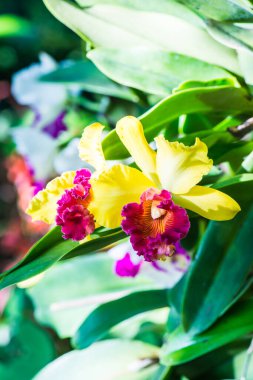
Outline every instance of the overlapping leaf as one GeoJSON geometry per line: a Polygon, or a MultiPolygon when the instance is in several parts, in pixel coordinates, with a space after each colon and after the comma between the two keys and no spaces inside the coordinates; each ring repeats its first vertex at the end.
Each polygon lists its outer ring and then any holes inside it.
{"type": "Polygon", "coordinates": [[[182,311],[184,328],[190,333],[193,334],[199,333],[205,330],[214,323],[217,319],[227,308],[243,285],[251,271],[253,266],[252,246],[253,244],[252,230],[253,216],[253,208],[246,205],[243,209],[233,221],[223,222],[211,222],[208,227],[201,241],[200,246],[194,261],[189,271],[184,296],[182,311]]]}
{"type": "Polygon", "coordinates": [[[66,66],[58,68],[48,74],[43,75],[40,79],[41,81],[50,83],[71,84],[77,84],[83,89],[89,92],[112,96],[133,101],[136,101],[138,98],[132,93],[130,89],[120,86],[113,82],[100,72],[92,62],[85,60],[87,61],[76,61],[70,63],[66,66]]]}
{"type": "MultiPolygon", "coordinates": [[[[168,126],[169,122],[177,119],[180,115],[198,113],[207,113],[211,112],[220,113],[225,115],[242,113],[251,114],[253,109],[253,101],[249,98],[247,93],[243,88],[230,85],[199,87],[182,90],[171,95],[164,99],[140,117],[140,119],[143,124],[146,138],[149,142],[161,131],[168,126]]],[[[111,131],[103,141],[103,149],[107,159],[120,159],[128,156],[127,152],[120,141],[115,131],[111,131]]],[[[188,138],[190,144],[193,142],[196,136],[203,138],[199,131],[188,138]]],[[[204,132],[203,136],[209,136],[210,132],[204,132]]]]}
{"type": "Polygon", "coordinates": [[[181,83],[189,79],[200,81],[207,81],[219,78],[232,77],[226,70],[197,59],[159,49],[138,47],[139,48],[121,49],[100,48],[92,50],[88,53],[87,57],[92,60],[101,71],[110,78],[117,82],[127,86],[136,88],[146,92],[163,96],[167,95],[181,83]]]}
{"type": "Polygon", "coordinates": [[[140,313],[159,308],[166,307],[168,304],[167,290],[150,290],[146,291],[143,291],[132,293],[122,298],[101,305],[92,312],[85,320],[79,328],[73,340],[75,346],[80,349],[85,348],[104,336],[108,331],[111,328],[117,324],[127,319],[140,313]]]}
{"type": "Polygon", "coordinates": [[[0,290],[6,287],[28,279],[43,272],[65,256],[69,258],[84,254],[91,253],[125,237],[125,234],[119,229],[108,231],[102,237],[98,237],[80,245],[78,243],[71,240],[64,240],[59,227],[55,227],[32,247],[25,257],[19,263],[9,270],[0,274],[0,290]]]}
{"type": "Polygon", "coordinates": [[[238,303],[215,324],[208,330],[200,334],[195,336],[185,333],[180,326],[170,337],[169,341],[164,346],[161,361],[166,365],[176,365],[190,361],[240,338],[240,337],[252,332],[253,326],[253,301],[251,299],[246,301],[242,301],[238,303]]]}
{"type": "Polygon", "coordinates": [[[157,361],[159,350],[157,347],[141,342],[136,341],[118,340],[108,340],[95,344],[87,350],[75,351],[68,353],[54,361],[47,366],[36,376],[34,380],[68,380],[73,377],[76,380],[83,380],[85,374],[86,379],[98,380],[102,379],[107,380],[119,379],[124,380],[149,380],[158,368],[157,361]],[[99,357],[99,366],[98,364],[99,357]]]}

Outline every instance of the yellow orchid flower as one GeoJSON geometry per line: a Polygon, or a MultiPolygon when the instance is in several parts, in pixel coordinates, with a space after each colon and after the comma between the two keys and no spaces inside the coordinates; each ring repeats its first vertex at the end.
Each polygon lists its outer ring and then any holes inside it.
{"type": "Polygon", "coordinates": [[[117,164],[110,168],[107,167],[101,144],[101,135],[104,127],[100,123],[95,123],[85,128],[79,144],[79,156],[95,168],[96,172],[92,174],[86,169],[81,169],[75,172],[68,172],[53,180],[40,192],[32,200],[26,212],[35,219],[62,226],[63,237],[75,240],[81,240],[94,231],[95,224],[111,228],[121,226],[129,236],[134,249],[148,261],[162,259],[173,254],[176,243],[186,235],[190,226],[189,219],[185,208],[193,211],[209,219],[216,220],[227,220],[233,218],[240,209],[239,205],[229,196],[217,190],[197,185],[205,174],[209,172],[212,166],[212,161],[208,158],[206,145],[197,138],[195,144],[189,147],[177,142],[167,142],[162,135],[156,138],[157,152],[153,151],[145,139],[143,128],[139,120],[134,117],[128,116],[118,122],[116,128],[117,133],[138,166],[143,171],[121,164],[117,164]]]}
{"type": "MultiPolygon", "coordinates": [[[[131,116],[126,116],[117,123],[116,130],[119,137],[141,170],[120,164],[103,170],[98,177],[93,177],[90,182],[92,187],[93,195],[89,208],[95,217],[98,224],[109,228],[114,228],[121,225],[124,231],[129,234],[132,245],[139,255],[143,255],[146,260],[150,261],[168,256],[173,254],[174,244],[187,235],[190,226],[188,217],[185,208],[193,211],[208,219],[220,221],[232,219],[240,210],[240,206],[229,196],[217,190],[197,185],[210,170],[213,164],[212,160],[207,157],[208,150],[206,145],[197,138],[194,145],[189,147],[179,142],[168,142],[162,135],[155,138],[157,152],[153,151],[145,139],[142,125],[139,120],[131,116]]],[[[89,151],[88,142],[83,141],[83,150],[89,151]]],[[[101,153],[101,144],[99,149],[101,153]]]]}
{"type": "Polygon", "coordinates": [[[75,171],[64,172],[61,176],[54,179],[47,184],[46,188],[33,197],[26,211],[31,216],[34,221],[39,220],[51,224],[55,223],[61,226],[64,238],[70,238],[74,240],[80,241],[94,231],[95,227],[95,222],[93,214],[89,211],[89,206],[93,196],[90,182],[91,178],[99,173],[105,168],[105,160],[101,146],[101,137],[103,126],[97,122],[85,128],[79,146],[79,157],[94,166],[96,170],[92,175],[88,169],[82,169],[75,171]],[[83,143],[85,140],[85,146],[83,143]]]}

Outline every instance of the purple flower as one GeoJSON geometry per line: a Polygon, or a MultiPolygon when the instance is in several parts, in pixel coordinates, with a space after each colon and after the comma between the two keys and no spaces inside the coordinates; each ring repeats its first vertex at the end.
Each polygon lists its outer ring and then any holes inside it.
{"type": "Polygon", "coordinates": [[[67,127],[65,123],[64,122],[65,112],[61,112],[53,121],[46,125],[43,129],[43,131],[51,136],[51,137],[56,138],[63,132],[67,130],[67,127]]]}
{"type": "Polygon", "coordinates": [[[115,272],[118,276],[123,277],[134,277],[139,273],[141,265],[141,262],[140,262],[136,264],[131,260],[131,257],[129,253],[126,253],[124,257],[123,258],[116,261],[115,268],[115,272]]]}

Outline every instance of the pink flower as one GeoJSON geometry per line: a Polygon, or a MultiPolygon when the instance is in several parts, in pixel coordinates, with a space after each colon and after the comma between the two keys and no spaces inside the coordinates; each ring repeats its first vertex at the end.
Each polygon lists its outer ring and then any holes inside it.
{"type": "Polygon", "coordinates": [[[115,272],[118,276],[123,277],[135,277],[139,272],[141,266],[141,262],[140,262],[136,264],[131,260],[131,257],[129,253],[127,252],[124,257],[116,261],[115,268],[115,272]]]}
{"type": "Polygon", "coordinates": [[[65,239],[71,239],[76,241],[80,241],[93,232],[95,228],[95,224],[94,217],[87,208],[88,204],[90,203],[91,197],[90,190],[91,186],[89,182],[91,175],[90,171],[86,169],[77,170],[74,180],[75,186],[71,189],[66,190],[62,196],[58,201],[56,220],[56,224],[60,226],[65,239]]]}

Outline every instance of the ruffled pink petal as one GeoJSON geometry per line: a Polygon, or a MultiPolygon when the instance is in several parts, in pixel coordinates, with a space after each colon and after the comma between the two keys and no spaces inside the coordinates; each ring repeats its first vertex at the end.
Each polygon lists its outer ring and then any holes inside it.
{"type": "Polygon", "coordinates": [[[61,216],[58,213],[56,220],[57,225],[62,226],[63,239],[71,239],[75,241],[79,241],[83,239],[94,231],[95,226],[94,219],[93,215],[88,210],[81,205],[77,204],[70,207],[65,208],[61,216]]]}
{"type": "Polygon", "coordinates": [[[58,204],[56,220],[56,224],[60,226],[63,234],[63,238],[67,239],[71,239],[75,241],[80,241],[93,232],[95,228],[95,224],[94,217],[87,208],[90,201],[90,189],[91,187],[89,181],[91,174],[88,170],[82,169],[77,171],[74,181],[75,185],[72,189],[66,190],[60,199],[57,203],[58,204]]]}
{"type": "Polygon", "coordinates": [[[180,240],[186,236],[190,227],[189,219],[186,210],[174,204],[171,198],[171,194],[167,191],[163,190],[159,193],[154,189],[149,189],[141,195],[141,203],[130,203],[124,206],[122,212],[123,219],[122,224],[122,229],[130,236],[130,240],[133,247],[139,255],[144,256],[145,261],[151,261],[163,259],[168,256],[172,256],[175,251],[175,244],[180,240]],[[155,217],[151,216],[153,211],[155,217]]]}
{"type": "Polygon", "coordinates": [[[80,184],[84,186],[84,187],[87,186],[91,187],[89,181],[91,177],[91,172],[87,169],[79,169],[81,170],[77,170],[76,173],[74,180],[74,184],[80,184]]]}

